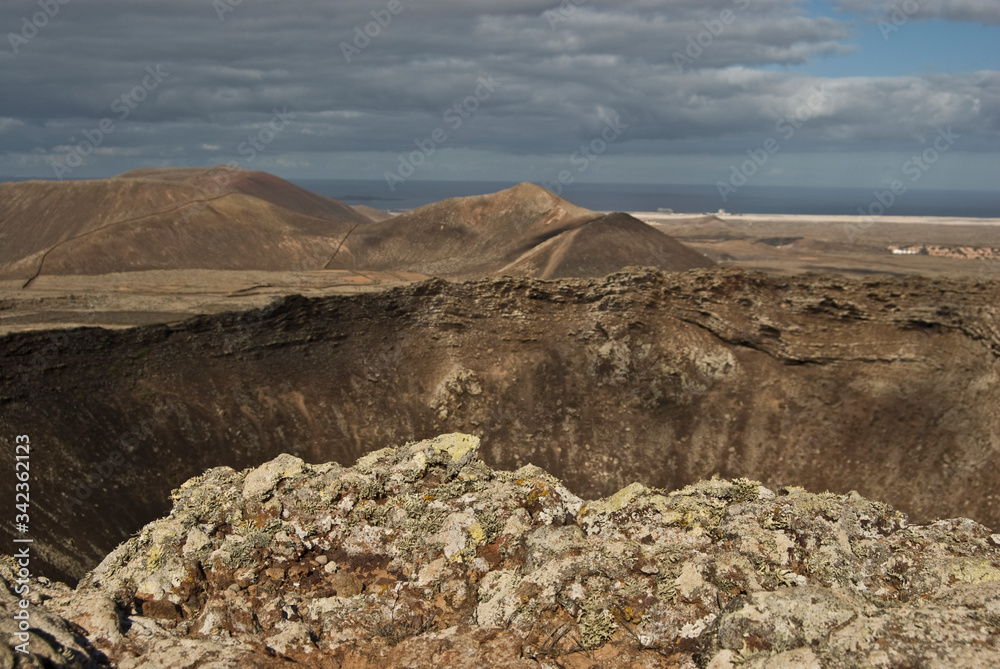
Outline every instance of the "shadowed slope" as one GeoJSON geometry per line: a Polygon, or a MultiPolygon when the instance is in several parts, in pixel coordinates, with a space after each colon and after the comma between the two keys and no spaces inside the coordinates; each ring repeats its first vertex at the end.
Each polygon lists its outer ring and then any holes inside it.
{"type": "MultiPolygon", "coordinates": [[[[817,275],[788,280],[724,269],[682,273],[629,272],[592,280],[489,279],[460,285],[436,280],[353,297],[288,298],[265,309],[112,332],[94,329],[0,336],[0,433],[29,434],[40,453],[31,473],[45,500],[33,522],[35,567],[79,577],[129,534],[166,511],[169,493],[187,478],[222,463],[240,470],[287,451],[313,462],[349,462],[375,449],[452,431],[474,432],[483,439],[483,457],[493,466],[514,469],[530,462],[560,476],[577,495],[604,496],[633,481],[670,490],[716,474],[841,493],[853,490],[894,503],[920,521],[962,515],[996,527],[1000,521],[1000,411],[1000,285],[969,280],[853,280],[817,275]]],[[[7,448],[4,466],[14,472],[14,451],[7,448]]],[[[0,527],[0,540],[11,541],[13,527],[0,527]]]]}

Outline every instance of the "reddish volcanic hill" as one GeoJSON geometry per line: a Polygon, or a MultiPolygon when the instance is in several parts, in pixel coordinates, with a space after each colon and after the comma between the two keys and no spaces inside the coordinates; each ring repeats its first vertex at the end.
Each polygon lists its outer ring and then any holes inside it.
{"type": "Polygon", "coordinates": [[[162,181],[175,181],[192,185],[207,193],[237,193],[264,200],[287,210],[318,218],[342,220],[357,223],[369,220],[365,215],[337,200],[314,193],[268,173],[222,167],[209,170],[194,168],[139,169],[118,175],[117,179],[128,179],[162,181]]]}
{"type": "Polygon", "coordinates": [[[444,200],[392,218],[357,228],[327,268],[401,270],[458,279],[499,275],[514,275],[546,278],[603,276],[631,265],[651,266],[672,272],[713,266],[710,260],[642,222],[626,214],[603,215],[574,205],[535,185],[524,183],[494,194],[444,200]]]}
{"type": "Polygon", "coordinates": [[[401,215],[385,218],[308,191],[269,174],[223,167],[210,169],[179,168],[134,170],[111,179],[68,182],[28,182],[0,184],[0,234],[5,242],[0,252],[0,279],[22,280],[27,285],[40,275],[93,275],[151,270],[240,270],[277,271],[332,270],[409,272],[455,279],[510,275],[550,278],[603,276],[637,264],[674,272],[713,266],[710,260],[628,214],[603,214],[578,207],[537,186],[525,183],[494,194],[445,200],[401,215]]]}
{"type": "Polygon", "coordinates": [[[133,171],[112,179],[68,182],[28,182],[0,184],[0,233],[5,241],[0,251],[0,278],[29,280],[40,274],[90,274],[157,269],[301,270],[321,268],[336,252],[337,248],[354,227],[369,220],[364,215],[333,199],[322,197],[268,174],[225,168],[208,169],[149,169],[133,171]]]}

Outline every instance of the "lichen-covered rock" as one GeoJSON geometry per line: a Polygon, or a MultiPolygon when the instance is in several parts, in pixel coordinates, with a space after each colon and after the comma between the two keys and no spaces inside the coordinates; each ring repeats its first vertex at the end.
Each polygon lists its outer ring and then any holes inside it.
{"type": "Polygon", "coordinates": [[[80,648],[121,667],[286,667],[444,666],[457,667],[711,667],[1000,666],[1000,536],[964,518],[915,527],[891,507],[855,495],[811,494],[797,487],[772,491],[750,480],[711,480],[669,494],[634,484],[605,500],[583,501],[542,470],[529,465],[514,472],[493,471],[478,459],[478,439],[464,435],[449,435],[371,454],[349,469],[335,464],[311,465],[286,455],[251,471],[215,468],[175,490],[173,511],[116,549],[73,591],[58,588],[35,608],[64,629],[78,629],[80,648]]]}

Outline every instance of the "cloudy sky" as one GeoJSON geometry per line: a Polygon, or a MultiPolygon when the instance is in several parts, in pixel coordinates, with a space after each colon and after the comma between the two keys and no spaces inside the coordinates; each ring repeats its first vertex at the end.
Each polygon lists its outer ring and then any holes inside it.
{"type": "Polygon", "coordinates": [[[292,178],[382,179],[387,172],[423,179],[550,181],[567,169],[577,181],[714,184],[755,156],[760,164],[751,177],[758,185],[879,186],[900,177],[915,157],[935,158],[919,167],[921,187],[1000,190],[1000,0],[433,0],[2,0],[0,15],[0,175],[75,178],[105,177],[140,166],[209,166],[227,162],[292,178]]]}

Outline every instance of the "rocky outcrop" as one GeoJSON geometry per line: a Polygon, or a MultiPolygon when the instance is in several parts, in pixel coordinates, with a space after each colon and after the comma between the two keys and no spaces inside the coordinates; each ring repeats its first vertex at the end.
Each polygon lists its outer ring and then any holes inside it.
{"type": "MultiPolygon", "coordinates": [[[[546,472],[530,464],[512,472],[493,470],[479,459],[477,438],[454,434],[369,454],[348,468],[332,463],[312,466],[287,453],[253,470],[214,468],[173,492],[174,509],[113,551],[75,590],[32,580],[30,650],[49,659],[32,665],[8,649],[5,666],[64,666],[169,667],[400,667],[404,666],[497,667],[902,667],[996,666],[1000,658],[1000,536],[965,518],[911,526],[903,513],[855,494],[813,494],[792,486],[771,490],[749,479],[704,481],[670,493],[634,484],[603,500],[582,500],[546,472]]],[[[7,628],[15,597],[0,596],[7,628]]],[[[0,576],[10,591],[15,569],[6,562],[0,576]]]]}

